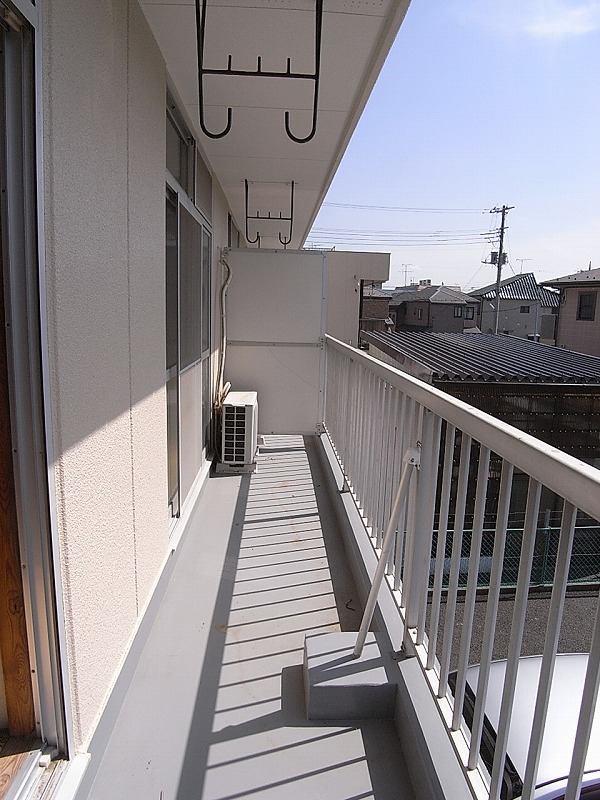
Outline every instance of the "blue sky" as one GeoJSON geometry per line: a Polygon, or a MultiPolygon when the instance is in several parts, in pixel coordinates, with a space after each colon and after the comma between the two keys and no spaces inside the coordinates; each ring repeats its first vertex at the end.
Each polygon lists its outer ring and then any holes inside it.
{"type": "Polygon", "coordinates": [[[507,216],[507,249],[509,260],[502,277],[530,271],[541,281],[600,265],[600,1],[564,0],[414,0],[312,230],[308,241],[341,249],[376,250],[392,252],[391,284],[403,284],[405,273],[409,280],[427,279],[468,289],[494,282],[496,268],[482,263],[493,248],[481,234],[499,225],[499,216],[488,211],[503,204],[514,207],[507,216]],[[429,244],[434,231],[439,239],[452,239],[452,244],[429,244]],[[369,231],[358,239],[343,231],[369,231]]]}

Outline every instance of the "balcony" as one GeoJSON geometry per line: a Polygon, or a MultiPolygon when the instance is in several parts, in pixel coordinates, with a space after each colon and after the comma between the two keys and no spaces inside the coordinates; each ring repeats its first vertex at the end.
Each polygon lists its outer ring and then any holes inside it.
{"type": "Polygon", "coordinates": [[[328,338],[323,433],[320,437],[266,436],[255,474],[211,477],[196,505],[188,530],[155,594],[153,624],[141,630],[90,747],[91,760],[77,799],[152,798],[159,800],[317,797],[329,800],[501,797],[519,655],[532,652],[543,653],[531,739],[522,781],[524,798],[533,795],[556,653],[574,649],[590,653],[567,797],[578,797],[600,671],[600,632],[594,624],[598,589],[588,585],[585,597],[570,593],[569,570],[575,535],[600,517],[600,478],[594,469],[490,417],[335,340],[328,338]],[[383,652],[394,654],[396,694],[391,720],[307,720],[302,654],[306,634],[358,631],[363,605],[383,547],[389,547],[375,622],[383,652]],[[486,767],[479,755],[486,687],[492,658],[508,658],[493,762],[486,767]],[[469,730],[462,718],[467,666],[481,663],[478,696],[469,730]],[[541,547],[553,579],[543,595],[531,591],[532,568],[541,547]],[[508,600],[502,588],[507,538],[520,552],[508,600]],[[545,550],[549,514],[561,531],[553,555],[545,550]],[[393,503],[402,473],[409,483],[405,502],[393,503]],[[482,551],[483,530],[493,523],[493,546],[482,551]],[[405,452],[417,453],[418,467],[406,463],[405,452]]]}

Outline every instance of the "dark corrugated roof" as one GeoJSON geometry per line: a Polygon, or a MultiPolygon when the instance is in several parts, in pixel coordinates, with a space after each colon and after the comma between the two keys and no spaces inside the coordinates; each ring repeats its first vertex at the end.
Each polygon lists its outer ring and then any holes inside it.
{"type": "Polygon", "coordinates": [[[424,332],[399,332],[395,333],[375,333],[361,334],[365,340],[379,346],[389,354],[407,357],[432,371],[434,380],[486,381],[600,384],[600,358],[507,335],[424,332]]]}

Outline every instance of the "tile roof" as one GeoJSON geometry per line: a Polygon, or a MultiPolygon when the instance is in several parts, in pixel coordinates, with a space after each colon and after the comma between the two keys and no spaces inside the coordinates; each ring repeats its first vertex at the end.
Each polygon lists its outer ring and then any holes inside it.
{"type": "Polygon", "coordinates": [[[549,289],[544,286],[538,286],[539,297],[541,306],[543,307],[558,308],[560,305],[560,294],[556,291],[549,289]]]}
{"type": "Polygon", "coordinates": [[[428,300],[432,303],[459,305],[464,305],[474,302],[475,298],[456,290],[446,286],[431,287],[409,292],[399,292],[394,294],[390,302],[391,305],[398,305],[404,302],[423,301],[428,300]]]}
{"type": "Polygon", "coordinates": [[[507,335],[427,332],[363,333],[363,338],[390,355],[403,357],[422,365],[431,372],[433,380],[444,381],[500,381],[504,382],[600,384],[600,358],[507,335]]]}
{"type": "MultiPolygon", "coordinates": [[[[529,300],[533,301],[538,300],[539,295],[538,286],[533,273],[524,273],[526,274],[515,275],[501,281],[500,286],[500,299],[506,299],[529,300]]],[[[494,283],[468,293],[473,297],[481,297],[487,300],[496,298],[496,284],[494,283]]]]}

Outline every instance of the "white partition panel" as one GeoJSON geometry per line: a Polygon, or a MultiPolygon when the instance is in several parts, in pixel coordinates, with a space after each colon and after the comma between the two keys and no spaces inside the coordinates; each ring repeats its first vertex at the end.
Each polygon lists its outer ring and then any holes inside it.
{"type": "Polygon", "coordinates": [[[315,433],[321,418],[320,412],[323,388],[323,337],[325,330],[325,301],[327,281],[327,254],[304,251],[241,249],[229,251],[227,256],[233,277],[227,293],[227,352],[225,366],[225,380],[230,381],[234,390],[258,392],[259,416],[259,432],[264,433],[315,433]]]}

